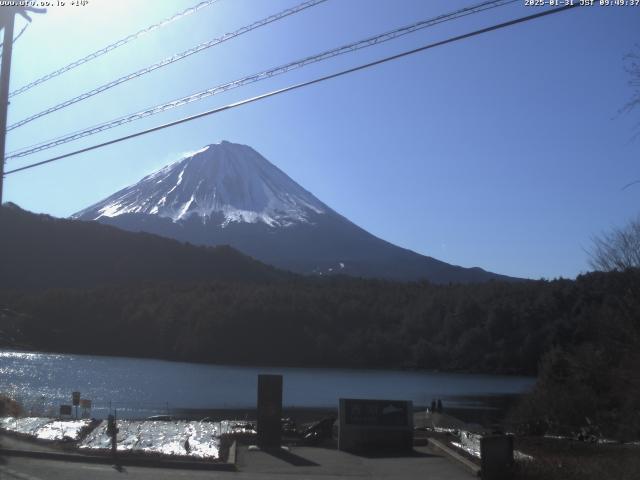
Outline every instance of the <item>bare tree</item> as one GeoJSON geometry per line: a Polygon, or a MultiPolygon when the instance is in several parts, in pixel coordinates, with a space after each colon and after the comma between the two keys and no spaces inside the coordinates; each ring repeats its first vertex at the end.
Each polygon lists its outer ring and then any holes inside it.
{"type": "MultiPolygon", "coordinates": [[[[620,109],[620,113],[629,113],[640,106],[640,44],[636,44],[634,48],[631,52],[624,56],[624,68],[629,76],[628,84],[632,91],[631,99],[620,109]]],[[[631,186],[640,184],[640,180],[635,180],[623,186],[622,190],[624,190],[631,186]]],[[[640,122],[636,127],[636,132],[633,138],[638,138],[640,135],[640,122]]]]}
{"type": "Polygon", "coordinates": [[[592,248],[589,252],[590,258],[589,263],[592,268],[603,271],[622,270],[630,268],[640,268],[640,215],[635,219],[630,221],[626,226],[614,229],[610,232],[594,238],[592,248]]]}
{"type": "Polygon", "coordinates": [[[632,90],[632,94],[631,98],[624,106],[621,110],[623,112],[629,112],[640,105],[640,44],[636,44],[633,51],[624,56],[624,68],[629,76],[628,84],[632,90]]]}
{"type": "MultiPolygon", "coordinates": [[[[615,229],[611,232],[594,238],[592,248],[589,252],[590,258],[590,266],[596,270],[608,271],[617,270],[623,270],[629,268],[640,268],[640,215],[636,219],[632,220],[624,227],[615,229]]],[[[628,113],[640,106],[640,44],[636,44],[633,51],[624,56],[625,63],[624,68],[629,76],[628,84],[632,90],[632,96],[620,111],[622,113],[628,113]]],[[[634,180],[623,187],[623,191],[630,186],[640,184],[640,180],[634,180]]],[[[640,122],[635,136],[640,136],[640,122]]]]}

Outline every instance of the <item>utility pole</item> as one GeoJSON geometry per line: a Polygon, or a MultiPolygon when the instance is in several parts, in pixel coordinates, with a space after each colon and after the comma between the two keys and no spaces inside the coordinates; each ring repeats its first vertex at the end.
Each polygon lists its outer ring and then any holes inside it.
{"type": "Polygon", "coordinates": [[[5,152],[8,103],[11,59],[13,42],[15,15],[14,11],[2,12],[2,18],[4,34],[4,39],[2,53],[2,58],[0,76],[0,207],[2,204],[4,176],[5,152]]]}
{"type": "Polygon", "coordinates": [[[0,206],[2,205],[3,195],[4,172],[5,158],[7,117],[8,113],[10,74],[14,33],[15,15],[18,14],[24,17],[27,21],[32,22],[27,12],[40,13],[45,13],[46,9],[27,7],[0,7],[0,26],[4,31],[4,37],[2,48],[2,58],[0,74],[0,206]]]}

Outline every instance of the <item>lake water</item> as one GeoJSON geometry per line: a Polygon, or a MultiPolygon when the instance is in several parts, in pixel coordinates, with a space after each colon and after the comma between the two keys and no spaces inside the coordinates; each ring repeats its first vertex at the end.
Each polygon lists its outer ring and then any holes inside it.
{"type": "Polygon", "coordinates": [[[140,417],[176,409],[254,408],[257,395],[257,375],[263,373],[283,374],[284,378],[283,403],[290,407],[316,407],[337,408],[338,398],[371,398],[412,400],[416,405],[427,405],[435,398],[442,398],[448,405],[462,407],[470,403],[469,398],[521,394],[533,385],[535,379],[528,377],[442,373],[415,371],[256,367],[198,364],[146,359],[26,352],[0,349],[0,391],[20,400],[27,409],[39,414],[57,411],[59,404],[71,404],[71,391],[80,391],[83,398],[91,399],[93,404],[92,415],[99,418],[106,416],[110,408],[117,408],[121,417],[140,417]]]}

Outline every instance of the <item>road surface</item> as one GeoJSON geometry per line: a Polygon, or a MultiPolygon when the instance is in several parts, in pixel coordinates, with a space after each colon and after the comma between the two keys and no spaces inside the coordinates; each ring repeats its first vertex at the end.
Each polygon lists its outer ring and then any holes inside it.
{"type": "Polygon", "coordinates": [[[408,479],[469,480],[475,478],[459,464],[425,447],[416,447],[414,455],[407,457],[376,458],[357,456],[331,449],[304,447],[295,447],[288,451],[270,453],[248,450],[245,446],[238,449],[237,472],[221,471],[184,470],[140,467],[123,467],[120,471],[109,465],[16,457],[0,457],[0,480],[103,480],[110,479],[145,480],[193,479],[280,480],[284,478],[329,480],[349,478],[374,478],[399,480],[408,479]]]}

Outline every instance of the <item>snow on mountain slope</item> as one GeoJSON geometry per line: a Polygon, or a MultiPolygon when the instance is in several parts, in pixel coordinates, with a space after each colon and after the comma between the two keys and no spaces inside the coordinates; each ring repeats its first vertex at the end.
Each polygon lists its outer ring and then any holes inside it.
{"type": "Polygon", "coordinates": [[[472,282],[504,277],[476,268],[463,268],[396,246],[367,232],[327,206],[250,147],[223,141],[205,147],[149,175],[138,182],[73,215],[77,220],[94,220],[126,230],[137,232],[143,231],[197,245],[229,245],[254,258],[271,265],[298,273],[320,275],[337,273],[355,276],[401,280],[428,280],[441,283],[456,282],[472,282]]]}
{"type": "Polygon", "coordinates": [[[214,217],[223,219],[221,225],[226,227],[230,222],[247,223],[263,223],[272,227],[285,227],[293,224],[309,222],[310,215],[327,213],[329,208],[250,147],[223,141],[205,147],[147,176],[135,184],[117,192],[104,200],[73,215],[77,219],[92,220],[134,213],[155,215],[177,221],[184,220],[194,215],[200,217],[205,224],[214,217]]]}

